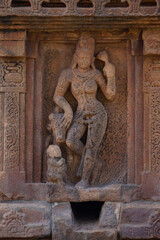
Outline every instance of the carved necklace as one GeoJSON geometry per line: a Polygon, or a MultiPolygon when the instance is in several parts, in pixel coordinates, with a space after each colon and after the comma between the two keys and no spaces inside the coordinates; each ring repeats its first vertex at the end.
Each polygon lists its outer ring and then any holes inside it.
{"type": "Polygon", "coordinates": [[[93,69],[92,71],[90,70],[86,72],[81,72],[77,70],[79,69],[74,69],[73,71],[72,69],[74,76],[75,76],[77,80],[82,80],[80,81],[85,82],[93,78],[95,74],[95,72],[93,69]]]}

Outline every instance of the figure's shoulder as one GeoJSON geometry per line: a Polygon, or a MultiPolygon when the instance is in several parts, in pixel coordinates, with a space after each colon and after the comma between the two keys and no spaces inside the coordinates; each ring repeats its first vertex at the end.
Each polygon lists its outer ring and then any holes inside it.
{"type": "Polygon", "coordinates": [[[103,75],[101,71],[97,69],[95,69],[96,77],[97,78],[103,77],[103,75]]]}
{"type": "Polygon", "coordinates": [[[60,78],[61,77],[62,78],[66,78],[66,79],[71,77],[73,75],[72,70],[71,68],[67,68],[65,69],[61,72],[60,78]]]}

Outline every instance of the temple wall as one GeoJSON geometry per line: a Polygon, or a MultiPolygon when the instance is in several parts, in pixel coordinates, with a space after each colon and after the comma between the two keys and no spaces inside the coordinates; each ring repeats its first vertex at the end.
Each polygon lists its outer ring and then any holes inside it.
{"type": "MultiPolygon", "coordinates": [[[[13,239],[76,240],[159,239],[160,235],[160,141],[160,21],[160,8],[158,0],[109,0],[85,0],[79,1],[69,0],[21,0],[2,0],[0,4],[0,202],[0,239],[13,239]],[[85,97],[88,93],[83,87],[83,83],[91,80],[89,91],[97,73],[106,81],[94,93],[94,99],[102,104],[101,108],[89,112],[86,119],[79,118],[79,125],[74,130],[75,135],[84,127],[84,132],[79,140],[83,143],[85,151],[81,155],[77,155],[67,144],[67,134],[76,120],[80,97],[82,111],[85,107],[85,97]],[[70,82],[63,96],[69,104],[73,112],[73,119],[65,133],[65,142],[59,143],[54,135],[62,133],[63,127],[61,117],[66,110],[59,107],[53,98],[60,80],[60,76],[66,68],[70,73],[69,78],[66,72],[63,83],[59,91],[65,88],[66,81],[70,82]],[[72,82],[74,78],[73,74],[74,58],[81,58],[81,51],[86,48],[93,52],[88,76],[83,73],[78,75],[79,82],[82,86],[77,85],[78,92],[74,92],[72,82]],[[86,155],[87,149],[92,150],[99,139],[93,136],[93,130],[97,135],[103,127],[105,131],[94,155],[86,155]],[[48,125],[51,119],[50,113],[59,118],[58,123],[51,124],[50,131],[48,125]],[[49,152],[49,146],[59,146],[60,154],[49,152]],[[90,175],[87,180],[87,185],[77,185],[84,183],[83,176],[86,168],[90,175]],[[102,112],[103,106],[107,116],[107,121],[98,118],[102,112]],[[98,57],[99,53],[105,53],[108,58],[107,63],[98,57]],[[52,168],[53,163],[61,159],[63,166],[52,168]],[[83,165],[82,176],[76,176],[82,160],[83,165]],[[93,123],[88,123],[92,118],[93,112],[99,110],[93,123]],[[115,91],[113,99],[109,98],[109,90],[115,91]],[[94,159],[93,169],[90,173],[91,167],[94,159]],[[88,165],[87,158],[92,160],[88,165]],[[95,44],[90,46],[87,42],[95,44]],[[85,32],[87,37],[82,37],[85,32]]],[[[77,60],[75,68],[78,73],[80,64],[77,60]]],[[[88,57],[86,53],[84,60],[88,57]]],[[[90,96],[88,101],[92,100],[90,96]]],[[[72,148],[77,146],[73,144],[72,148]]]]}

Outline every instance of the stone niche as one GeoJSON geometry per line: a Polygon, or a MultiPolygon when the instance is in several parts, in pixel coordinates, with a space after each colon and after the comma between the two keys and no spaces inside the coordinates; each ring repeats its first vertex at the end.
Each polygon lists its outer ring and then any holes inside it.
{"type": "Polygon", "coordinates": [[[106,0],[56,1],[26,0],[21,1],[15,0],[0,2],[0,202],[0,239],[88,240],[149,239],[160,239],[160,189],[159,185],[160,177],[160,109],[159,105],[160,101],[160,40],[159,17],[159,1],[148,0],[144,1],[106,0]]]}
{"type": "MultiPolygon", "coordinates": [[[[97,155],[95,169],[91,178],[91,185],[99,185],[111,183],[127,183],[127,64],[126,66],[127,58],[127,42],[124,40],[111,42],[110,39],[101,38],[94,33],[92,35],[97,40],[96,42],[95,55],[102,50],[106,50],[109,56],[110,63],[113,63],[116,69],[116,98],[112,101],[107,101],[100,90],[98,91],[97,98],[99,100],[103,103],[108,115],[108,122],[104,136],[97,155]]],[[[58,34],[59,38],[60,39],[42,42],[40,48],[42,58],[43,72],[42,109],[42,142],[44,143],[48,133],[46,127],[48,121],[48,117],[51,112],[53,112],[54,106],[53,97],[59,76],[63,70],[70,67],[78,38],[80,36],[78,33],[74,35],[74,39],[69,37],[69,32],[67,40],[63,35],[58,34]]],[[[73,160],[67,161],[67,171],[69,178],[73,183],[77,182],[76,176],[77,166],[79,163],[73,160]]],[[[67,91],[66,97],[72,105],[72,109],[75,110],[77,106],[77,103],[70,90],[67,91]]],[[[104,63],[97,60],[95,62],[96,68],[103,72],[104,63]]],[[[45,159],[43,159],[44,163],[45,166],[45,159]]],[[[85,135],[84,140],[85,142],[85,135]]]]}

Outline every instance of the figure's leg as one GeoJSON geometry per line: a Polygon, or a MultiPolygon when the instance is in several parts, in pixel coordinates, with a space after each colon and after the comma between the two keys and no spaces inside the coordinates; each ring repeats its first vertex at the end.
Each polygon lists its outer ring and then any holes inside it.
{"type": "Polygon", "coordinates": [[[84,145],[80,139],[81,139],[85,132],[86,128],[86,126],[80,123],[75,122],[71,127],[68,132],[66,140],[66,145],[75,153],[81,156],[83,154],[84,146],[84,145]]]}
{"type": "Polygon", "coordinates": [[[75,186],[78,187],[87,187],[89,182],[90,177],[93,171],[94,166],[97,153],[97,151],[104,135],[106,129],[107,123],[107,117],[105,117],[102,123],[102,119],[104,118],[100,118],[96,120],[98,121],[88,126],[88,130],[86,147],[84,157],[84,161],[82,173],[82,177],[80,182],[75,186]]]}

